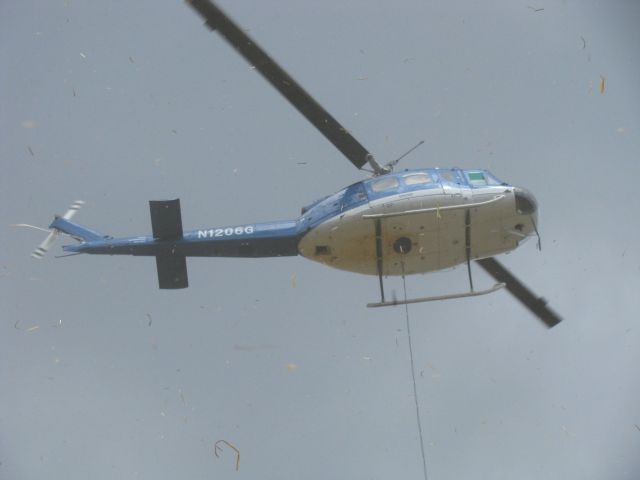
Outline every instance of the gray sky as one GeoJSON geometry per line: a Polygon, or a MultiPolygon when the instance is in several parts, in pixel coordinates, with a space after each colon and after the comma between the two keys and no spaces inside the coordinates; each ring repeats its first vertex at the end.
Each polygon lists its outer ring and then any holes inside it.
{"type": "MultiPolygon", "coordinates": [[[[20,221],[45,226],[76,198],[88,201],[76,221],[115,236],[150,232],[147,200],[181,197],[185,229],[295,217],[301,206],[363,177],[218,36],[205,30],[199,17],[180,1],[97,2],[0,2],[0,232],[2,248],[0,267],[0,479],[173,478],[422,478],[403,309],[365,309],[378,296],[376,278],[332,270],[301,258],[251,260],[189,259],[190,288],[183,291],[159,291],[152,258],[110,257],[53,258],[59,243],[43,262],[28,257],[44,235],[7,226],[20,221]],[[239,472],[228,449],[215,459],[212,445],[224,438],[242,451],[239,472]]],[[[532,189],[539,201],[543,252],[530,242],[501,260],[566,318],[560,326],[548,331],[503,291],[483,298],[410,307],[429,478],[636,479],[640,473],[640,326],[640,261],[637,218],[640,140],[640,2],[396,1],[225,0],[219,3],[381,161],[391,160],[422,138],[427,143],[400,164],[407,168],[434,166],[487,167],[503,180],[532,189]]],[[[464,290],[465,270],[408,278],[410,296],[464,290]]],[[[490,285],[493,281],[476,267],[476,283],[490,285]]],[[[387,284],[402,295],[398,280],[387,284]]]]}

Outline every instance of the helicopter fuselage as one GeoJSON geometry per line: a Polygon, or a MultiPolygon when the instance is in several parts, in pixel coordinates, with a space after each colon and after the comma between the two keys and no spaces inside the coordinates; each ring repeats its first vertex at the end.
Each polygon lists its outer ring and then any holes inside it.
{"type": "Polygon", "coordinates": [[[409,170],[360,182],[322,201],[303,214],[301,221],[314,225],[301,239],[297,249],[301,255],[329,266],[365,274],[377,274],[377,259],[382,260],[382,273],[387,276],[430,272],[449,268],[465,262],[467,258],[466,250],[469,246],[471,259],[486,258],[515,249],[522,240],[535,233],[537,216],[535,200],[528,192],[496,180],[489,172],[479,170],[465,171],[458,169],[427,169],[423,170],[409,170]],[[528,195],[530,208],[522,208],[522,195],[528,195]],[[322,218],[320,222],[314,221],[316,215],[322,218]]]}
{"type": "MultiPolygon", "coordinates": [[[[232,226],[207,228],[184,232],[180,238],[163,239],[153,235],[120,238],[102,237],[63,247],[65,251],[79,253],[121,255],[169,255],[203,257],[271,257],[300,255],[328,266],[359,273],[376,275],[380,260],[384,276],[431,272],[455,266],[466,261],[468,247],[472,259],[489,257],[512,250],[524,239],[535,233],[536,211],[535,199],[527,192],[502,182],[485,170],[467,170],[434,168],[398,172],[375,177],[355,183],[302,209],[301,215],[296,220],[244,224],[232,226]]],[[[56,219],[51,227],[59,227],[60,219],[56,219]]]]}

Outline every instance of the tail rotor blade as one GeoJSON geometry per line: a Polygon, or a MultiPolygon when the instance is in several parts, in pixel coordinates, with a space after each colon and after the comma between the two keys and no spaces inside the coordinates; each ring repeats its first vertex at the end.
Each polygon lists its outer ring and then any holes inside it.
{"type": "Polygon", "coordinates": [[[58,233],[56,230],[52,230],[41,244],[32,252],[31,257],[38,259],[42,259],[50,247],[58,233]]]}
{"type": "Polygon", "coordinates": [[[549,329],[561,322],[562,318],[555,312],[547,306],[546,302],[542,297],[538,297],[508,270],[494,258],[488,258],[484,259],[476,260],[479,265],[497,281],[505,283],[508,291],[544,323],[549,329]]]}
{"type": "Polygon", "coordinates": [[[76,200],[70,207],[67,211],[62,217],[62,218],[66,220],[70,220],[84,204],[85,202],[81,200],[76,200]]]}
{"type": "MultiPolygon", "coordinates": [[[[36,259],[42,259],[45,255],[53,243],[60,232],[57,228],[44,229],[26,224],[19,224],[14,226],[34,228],[39,230],[43,230],[48,232],[47,236],[41,244],[32,252],[31,256],[36,259]]],[[[77,199],[61,217],[56,217],[66,220],[70,220],[84,204],[85,202],[77,199]]]]}

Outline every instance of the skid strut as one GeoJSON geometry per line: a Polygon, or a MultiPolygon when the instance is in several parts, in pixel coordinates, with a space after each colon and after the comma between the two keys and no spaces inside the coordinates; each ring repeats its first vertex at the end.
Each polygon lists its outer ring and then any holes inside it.
{"type": "Polygon", "coordinates": [[[471,269],[471,229],[470,210],[466,208],[465,213],[465,248],[467,268],[470,287],[470,291],[473,292],[474,290],[471,269]]]}
{"type": "Polygon", "coordinates": [[[376,258],[376,263],[377,271],[379,279],[380,292],[381,296],[381,302],[384,303],[385,302],[383,282],[383,263],[382,240],[382,234],[381,219],[377,218],[375,221],[375,236],[376,258]]]}

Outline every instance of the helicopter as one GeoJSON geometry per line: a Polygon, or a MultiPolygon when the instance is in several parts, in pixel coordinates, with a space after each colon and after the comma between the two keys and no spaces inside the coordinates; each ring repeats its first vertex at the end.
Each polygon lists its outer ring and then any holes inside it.
{"type": "Polygon", "coordinates": [[[295,220],[251,223],[183,231],[179,199],[149,201],[152,234],[132,237],[115,237],[98,232],[70,221],[85,202],[75,201],[65,214],[56,216],[47,229],[48,235],[32,254],[33,258],[42,258],[60,233],[79,241],[62,247],[66,255],[91,254],[153,256],[156,260],[159,289],[179,289],[188,287],[186,257],[261,257],[302,256],[334,268],[378,277],[380,301],[367,304],[368,307],[381,307],[485,295],[504,288],[550,328],[559,323],[562,318],[493,257],[512,251],[530,237],[539,236],[537,226],[538,204],[533,194],[527,190],[504,182],[485,169],[434,168],[412,169],[394,173],[394,167],[402,157],[383,165],[361,144],[215,3],[209,0],[186,0],[203,19],[207,27],[218,33],[357,168],[369,172],[371,176],[302,208],[295,220]],[[466,263],[470,291],[445,295],[398,300],[385,299],[383,278],[440,271],[466,263]],[[471,265],[473,260],[498,282],[492,288],[474,290],[471,265]]]}

